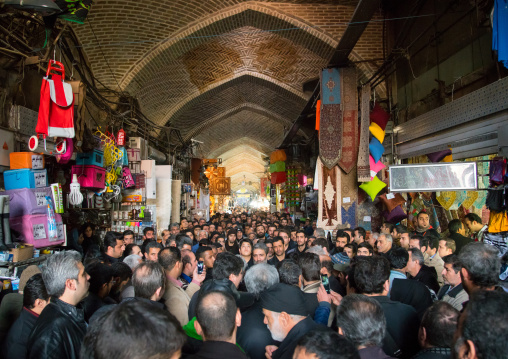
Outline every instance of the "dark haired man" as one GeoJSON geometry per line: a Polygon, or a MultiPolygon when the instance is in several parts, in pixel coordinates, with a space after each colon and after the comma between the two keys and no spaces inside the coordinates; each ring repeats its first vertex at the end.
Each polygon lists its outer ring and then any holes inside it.
{"type": "Polygon", "coordinates": [[[49,297],[44,284],[42,274],[38,273],[31,277],[27,282],[24,288],[23,295],[23,309],[20,315],[10,329],[2,347],[3,358],[25,358],[26,356],[28,339],[31,331],[35,324],[38,317],[49,302],[49,297]]]}
{"type": "Polygon", "coordinates": [[[487,225],[483,225],[482,222],[481,218],[475,213],[468,213],[465,217],[465,223],[469,230],[471,234],[471,237],[473,241],[482,242],[483,240],[484,234],[488,231],[488,227],[487,225]]]}
{"type": "Polygon", "coordinates": [[[508,294],[503,291],[491,291],[479,290],[474,293],[471,298],[460,317],[458,323],[457,330],[454,336],[454,353],[453,357],[459,359],[479,359],[483,358],[494,359],[503,359],[507,358],[506,341],[508,337],[508,312],[506,309],[506,303],[508,303],[508,294]]]}
{"type": "MultiPolygon", "coordinates": [[[[106,305],[105,298],[109,295],[113,282],[113,272],[112,267],[98,262],[97,263],[93,263],[85,268],[90,277],[89,282],[89,294],[81,303],[84,313],[85,319],[88,323],[90,318],[97,310],[106,305]]],[[[113,264],[122,264],[120,262],[113,264]]]]}
{"type": "Polygon", "coordinates": [[[466,229],[463,223],[459,219],[455,219],[450,221],[448,225],[448,229],[450,233],[449,238],[455,241],[456,248],[454,253],[458,255],[463,247],[467,244],[473,241],[471,238],[465,236],[466,232],[466,229]]]}
{"type": "Polygon", "coordinates": [[[382,234],[385,234],[392,235],[393,230],[395,227],[395,225],[391,223],[387,222],[385,222],[381,225],[380,229],[380,233],[382,234]]]}
{"type": "Polygon", "coordinates": [[[109,312],[104,314],[100,321],[100,327],[89,331],[87,337],[97,331],[94,345],[94,353],[96,358],[156,358],[179,359],[181,354],[181,349],[185,342],[186,337],[180,325],[172,315],[164,310],[143,302],[126,301],[116,306],[109,312]]]}
{"type": "Polygon", "coordinates": [[[354,243],[355,241],[358,245],[364,242],[365,242],[366,236],[366,230],[362,227],[358,227],[354,229],[354,243]]]}
{"type": "MultiPolygon", "coordinates": [[[[408,267],[409,269],[410,256],[404,248],[396,247],[391,252],[387,258],[390,262],[391,272],[390,276],[391,280],[390,293],[390,298],[395,301],[410,305],[417,311],[419,318],[423,317],[425,310],[431,305],[433,300],[429,288],[424,284],[416,280],[408,280],[405,274],[408,267]]],[[[409,249],[413,251],[417,251],[417,249],[409,249]]]]}
{"type": "Polygon", "coordinates": [[[298,258],[298,264],[302,270],[303,292],[306,306],[309,313],[314,313],[319,304],[317,300],[316,293],[318,292],[321,282],[320,272],[322,267],[319,256],[313,253],[302,253],[298,258]]]}
{"type": "Polygon", "coordinates": [[[357,256],[372,256],[374,251],[372,247],[369,243],[365,242],[363,242],[358,245],[357,256]]]}
{"type": "Polygon", "coordinates": [[[461,272],[461,282],[466,292],[471,296],[475,291],[482,290],[495,290],[499,282],[499,276],[501,264],[498,255],[498,250],[493,246],[479,242],[472,242],[464,246],[459,256],[459,260],[462,265],[461,272]]]}
{"type": "Polygon", "coordinates": [[[284,249],[284,241],[282,237],[278,236],[277,236],[273,238],[272,243],[272,247],[274,252],[274,256],[267,262],[272,265],[276,265],[280,262],[284,260],[286,257],[286,253],[284,249]]]}
{"type": "Polygon", "coordinates": [[[297,247],[293,250],[299,253],[302,253],[306,251],[308,247],[307,246],[307,237],[304,231],[303,230],[300,230],[296,231],[296,241],[297,247]]]}
{"type": "MultiPolygon", "coordinates": [[[[417,336],[420,321],[419,321],[416,310],[410,306],[399,302],[393,301],[388,297],[389,287],[390,264],[386,258],[382,256],[374,256],[370,257],[357,257],[350,274],[353,278],[356,293],[369,296],[377,300],[380,304],[384,311],[387,323],[387,333],[383,342],[383,350],[389,355],[393,356],[396,354],[406,358],[411,357],[418,349],[417,336]]],[[[349,281],[350,287],[353,282],[349,281]]]]}
{"type": "Polygon", "coordinates": [[[460,274],[462,266],[457,256],[453,254],[443,257],[444,263],[444,268],[442,274],[445,283],[438,293],[438,299],[451,304],[456,310],[462,311],[463,307],[463,303],[468,301],[469,297],[462,285],[461,280],[461,274],[460,274]]]}
{"type": "Polygon", "coordinates": [[[177,318],[181,325],[187,324],[189,320],[188,313],[189,304],[192,297],[200,288],[201,283],[204,279],[206,272],[198,275],[197,272],[197,266],[194,268],[193,279],[186,289],[183,289],[183,284],[179,279],[182,273],[183,265],[181,259],[181,254],[178,248],[172,247],[161,250],[158,261],[164,270],[166,281],[166,290],[163,297],[166,309],[177,318]]]}
{"type": "Polygon", "coordinates": [[[430,224],[430,216],[424,209],[417,214],[417,226],[415,230],[414,234],[419,234],[423,236],[430,235],[435,236],[433,237],[439,238],[440,236],[436,229],[432,228],[430,224]]]}
{"type": "Polygon", "coordinates": [[[220,291],[211,291],[199,296],[196,306],[196,319],[194,326],[197,334],[202,336],[203,340],[203,344],[197,353],[189,357],[192,359],[220,359],[224,358],[233,359],[246,359],[248,358],[236,344],[237,327],[241,325],[241,315],[234,298],[228,293],[220,291]]]}
{"type": "Polygon", "coordinates": [[[427,358],[440,359],[447,359],[451,357],[451,347],[458,322],[459,312],[449,304],[441,301],[437,301],[432,306],[428,308],[423,317],[419,331],[419,343],[422,349],[414,358],[423,359],[427,358]]]}
{"type": "Polygon", "coordinates": [[[123,240],[125,245],[132,244],[134,243],[134,232],[131,230],[127,230],[123,232],[123,240]]]}
{"type": "Polygon", "coordinates": [[[438,252],[439,248],[439,238],[431,237],[429,239],[429,244],[426,251],[426,256],[424,259],[424,265],[435,268],[437,275],[438,282],[440,286],[443,284],[443,279],[441,274],[444,267],[444,263],[438,252]]]}
{"type": "Polygon", "coordinates": [[[311,331],[302,337],[298,342],[293,359],[360,359],[359,353],[349,340],[335,332],[329,331],[311,331]]]}
{"type": "Polygon", "coordinates": [[[150,261],[157,262],[158,260],[158,256],[159,252],[163,249],[163,246],[159,243],[155,241],[151,241],[145,246],[145,250],[144,254],[145,260],[150,261]]]}
{"type": "Polygon", "coordinates": [[[227,234],[227,239],[225,243],[225,250],[233,254],[239,254],[239,246],[237,240],[237,231],[234,229],[230,229],[227,234]]]}
{"type": "Polygon", "coordinates": [[[117,262],[121,262],[121,258],[125,249],[125,245],[123,239],[123,235],[120,233],[111,231],[107,232],[104,238],[104,251],[103,255],[104,263],[109,265],[117,262]]]}
{"type": "Polygon", "coordinates": [[[336,254],[343,252],[345,246],[350,243],[351,239],[351,238],[348,232],[342,230],[338,230],[336,235],[335,248],[332,249],[331,253],[330,253],[332,257],[336,254]]]}

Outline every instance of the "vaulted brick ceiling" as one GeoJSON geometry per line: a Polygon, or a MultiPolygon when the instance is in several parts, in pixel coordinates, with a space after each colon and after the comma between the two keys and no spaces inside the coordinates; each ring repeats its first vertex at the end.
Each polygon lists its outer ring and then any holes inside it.
{"type": "MultiPolygon", "coordinates": [[[[256,173],[251,179],[259,178],[263,171],[256,171],[265,165],[263,159],[283,140],[284,132],[301,112],[309,95],[302,91],[303,83],[318,76],[319,70],[327,64],[356,6],[356,0],[290,0],[264,1],[232,0],[176,0],[164,2],[151,0],[136,2],[124,0],[95,0],[89,15],[90,24],[75,27],[98,79],[111,88],[125,90],[137,97],[144,113],[158,124],[177,126],[186,140],[193,138],[205,142],[201,147],[203,157],[224,157],[231,168],[226,170],[236,183],[249,173],[256,173]]],[[[371,22],[352,53],[351,60],[358,61],[382,57],[382,22],[371,22]]],[[[364,79],[375,70],[371,62],[358,62],[359,77],[364,79]]],[[[305,138],[309,135],[301,131],[299,135],[305,138]]]]}

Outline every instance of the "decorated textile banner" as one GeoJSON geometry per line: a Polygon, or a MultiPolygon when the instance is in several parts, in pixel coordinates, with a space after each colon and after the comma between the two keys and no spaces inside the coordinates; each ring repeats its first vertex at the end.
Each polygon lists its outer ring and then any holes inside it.
{"type": "Polygon", "coordinates": [[[338,69],[326,69],[321,72],[321,105],[319,131],[319,155],[323,163],[328,169],[332,169],[338,163],[341,158],[342,120],[341,91],[340,87],[341,83],[340,75],[338,69]]]}
{"type": "Polygon", "coordinates": [[[318,212],[317,227],[327,230],[333,230],[342,223],[341,194],[341,177],[340,170],[336,165],[330,170],[318,159],[316,166],[318,170],[317,181],[319,181],[318,198],[318,212]]]}
{"type": "Polygon", "coordinates": [[[371,180],[369,158],[369,133],[370,111],[370,103],[371,89],[369,84],[362,87],[361,96],[361,101],[360,108],[361,112],[360,123],[360,136],[358,153],[357,168],[358,182],[367,182],[371,180]]]}
{"type": "Polygon", "coordinates": [[[341,157],[338,164],[347,174],[356,166],[358,151],[358,102],[357,77],[356,68],[352,67],[340,69],[341,91],[341,101],[343,108],[342,139],[341,140],[341,157]]]}
{"type": "Polygon", "coordinates": [[[270,179],[266,178],[261,178],[260,180],[261,182],[260,187],[260,193],[263,198],[267,197],[267,192],[269,191],[270,183],[270,179]]]}

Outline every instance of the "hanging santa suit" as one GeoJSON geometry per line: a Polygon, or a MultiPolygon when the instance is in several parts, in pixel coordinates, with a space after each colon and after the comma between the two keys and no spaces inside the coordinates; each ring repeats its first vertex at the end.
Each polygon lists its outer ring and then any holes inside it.
{"type": "Polygon", "coordinates": [[[75,134],[74,127],[74,96],[71,84],[64,82],[65,74],[64,68],[61,63],[54,61],[50,61],[46,77],[43,78],[41,89],[40,102],[36,132],[44,137],[53,137],[74,138],[75,134]],[[52,70],[59,73],[55,74],[49,74],[52,70]],[[60,68],[53,66],[55,65],[61,66],[60,68]]]}

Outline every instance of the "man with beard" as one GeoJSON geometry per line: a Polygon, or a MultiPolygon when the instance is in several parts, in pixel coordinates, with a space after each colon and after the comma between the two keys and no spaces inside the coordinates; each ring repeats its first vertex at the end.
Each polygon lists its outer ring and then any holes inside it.
{"type": "Polygon", "coordinates": [[[433,229],[431,225],[430,224],[430,218],[428,213],[424,210],[423,210],[418,213],[417,218],[417,226],[415,230],[415,234],[419,234],[423,236],[430,235],[435,236],[433,237],[439,238],[440,236],[437,230],[433,229]]]}
{"type": "Polygon", "coordinates": [[[267,257],[267,261],[271,260],[274,256],[273,243],[274,239],[272,238],[268,238],[265,242],[265,244],[268,250],[267,257]]]}
{"type": "Polygon", "coordinates": [[[228,234],[227,240],[225,243],[225,247],[226,251],[230,252],[236,255],[240,253],[239,251],[239,247],[237,241],[237,230],[233,229],[229,229],[228,234]]]}
{"type": "Polygon", "coordinates": [[[288,254],[293,250],[296,249],[296,243],[291,240],[290,237],[290,232],[287,230],[283,229],[279,231],[279,236],[283,239],[284,245],[284,249],[287,255],[288,254]]]}
{"type": "Polygon", "coordinates": [[[306,308],[302,293],[297,287],[281,283],[278,283],[266,290],[261,295],[261,307],[263,308],[264,322],[268,327],[272,336],[275,341],[281,342],[279,346],[271,345],[266,346],[266,357],[273,359],[292,359],[298,340],[304,335],[312,330],[321,328],[309,315],[306,308]]]}
{"type": "Polygon", "coordinates": [[[295,252],[301,253],[305,252],[308,249],[307,244],[307,236],[306,236],[304,231],[302,230],[298,230],[296,233],[296,240],[297,248],[294,249],[295,252]]]}
{"type": "Polygon", "coordinates": [[[350,237],[349,233],[345,232],[346,231],[338,230],[336,236],[335,248],[333,248],[331,254],[332,256],[339,253],[343,252],[345,246],[350,243],[350,237]]]}
{"type": "Polygon", "coordinates": [[[262,224],[258,224],[256,227],[256,238],[257,236],[258,240],[263,241],[266,239],[267,235],[266,235],[264,226],[262,224]]]}
{"type": "Polygon", "coordinates": [[[284,249],[284,241],[282,237],[278,236],[273,239],[273,248],[274,254],[273,258],[268,261],[268,263],[275,266],[286,258],[286,253],[284,249]]]}

